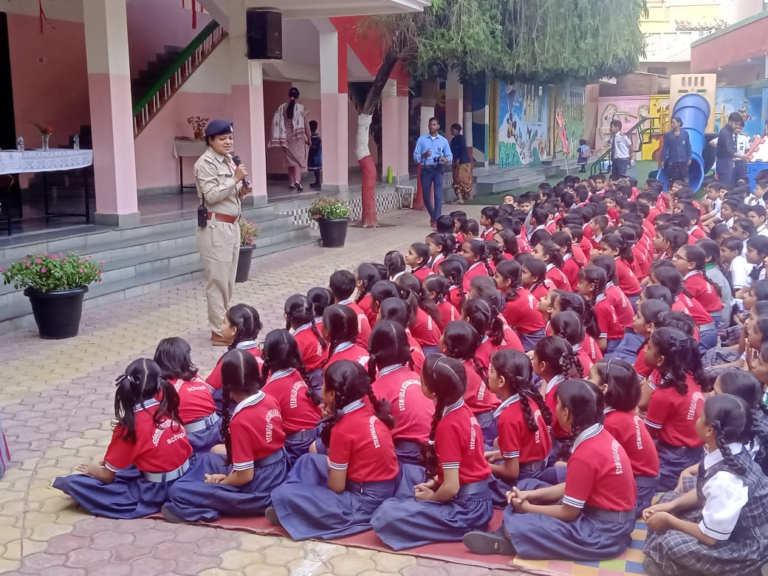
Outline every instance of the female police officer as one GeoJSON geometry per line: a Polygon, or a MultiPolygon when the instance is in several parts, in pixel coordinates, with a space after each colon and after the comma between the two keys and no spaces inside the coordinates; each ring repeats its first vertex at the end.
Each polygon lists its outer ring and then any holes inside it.
{"type": "Polygon", "coordinates": [[[226,120],[211,120],[205,131],[208,148],[196,162],[194,168],[198,196],[207,211],[206,227],[198,227],[196,237],[205,275],[207,304],[212,343],[216,346],[229,345],[221,336],[222,323],[232,298],[239,255],[240,237],[239,222],[242,198],[251,192],[251,187],[245,185],[246,169],[243,165],[236,166],[230,155],[233,149],[233,124],[226,120]]]}

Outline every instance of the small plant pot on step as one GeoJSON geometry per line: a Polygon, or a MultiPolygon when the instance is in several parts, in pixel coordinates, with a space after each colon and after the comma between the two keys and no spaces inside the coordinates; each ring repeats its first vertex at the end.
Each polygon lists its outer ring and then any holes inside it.
{"type": "Polygon", "coordinates": [[[255,247],[254,245],[246,245],[244,246],[240,246],[239,259],[236,274],[236,283],[244,283],[249,280],[249,276],[253,254],[255,247]]]}
{"type": "Polygon", "coordinates": [[[29,298],[33,313],[38,329],[40,337],[44,339],[62,339],[74,337],[78,335],[82,312],[84,295],[88,290],[87,286],[76,288],[43,292],[29,287],[24,290],[24,294],[29,298]]]}
{"type": "Polygon", "coordinates": [[[346,237],[349,220],[348,218],[340,219],[325,219],[321,218],[317,220],[320,232],[323,247],[335,248],[344,246],[346,237]]]}

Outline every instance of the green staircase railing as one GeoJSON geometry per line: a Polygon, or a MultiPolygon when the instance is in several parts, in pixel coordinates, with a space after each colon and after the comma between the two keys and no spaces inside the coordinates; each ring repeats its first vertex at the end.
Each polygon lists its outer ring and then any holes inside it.
{"type": "MultiPolygon", "coordinates": [[[[649,144],[652,140],[652,136],[660,131],[660,118],[656,117],[645,117],[641,116],[639,120],[630,128],[625,132],[630,138],[633,133],[637,133],[637,149],[632,151],[635,153],[642,151],[643,144],[649,144]],[[649,122],[649,126],[644,126],[645,122],[649,122]]],[[[610,148],[607,148],[591,165],[589,174],[594,175],[601,172],[601,164],[606,160],[610,160],[610,148]]]]}
{"type": "Polygon", "coordinates": [[[134,137],[138,136],[149,123],[221,42],[227,35],[226,31],[215,21],[211,21],[174,60],[170,62],[167,69],[147,91],[145,95],[136,101],[133,107],[133,121],[134,137]]]}

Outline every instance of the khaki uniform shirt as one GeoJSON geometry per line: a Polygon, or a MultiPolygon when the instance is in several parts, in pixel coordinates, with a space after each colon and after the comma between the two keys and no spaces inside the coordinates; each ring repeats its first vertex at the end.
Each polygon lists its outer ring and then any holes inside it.
{"type": "Polygon", "coordinates": [[[229,157],[218,154],[209,146],[207,149],[195,163],[194,168],[198,197],[205,200],[205,204],[209,212],[232,216],[239,217],[241,212],[241,201],[239,194],[242,187],[242,182],[236,183],[234,179],[235,166],[229,157]]]}

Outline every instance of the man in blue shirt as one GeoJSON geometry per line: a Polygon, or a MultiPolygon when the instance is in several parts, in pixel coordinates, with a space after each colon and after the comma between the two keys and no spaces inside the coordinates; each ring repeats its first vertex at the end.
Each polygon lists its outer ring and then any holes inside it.
{"type": "Polygon", "coordinates": [[[661,157],[663,166],[667,175],[670,184],[676,181],[687,181],[688,177],[688,167],[691,163],[692,153],[688,132],[682,130],[682,120],[676,116],[671,119],[671,130],[664,135],[663,145],[661,157]]]}
{"type": "Polygon", "coordinates": [[[453,157],[448,141],[438,133],[439,125],[437,118],[432,117],[429,121],[429,134],[421,136],[417,141],[413,155],[414,160],[421,165],[420,181],[422,188],[423,201],[431,219],[431,225],[434,229],[436,220],[440,217],[442,212],[443,194],[444,165],[452,163],[453,157]],[[432,205],[431,190],[434,184],[434,206],[432,205]]]}

